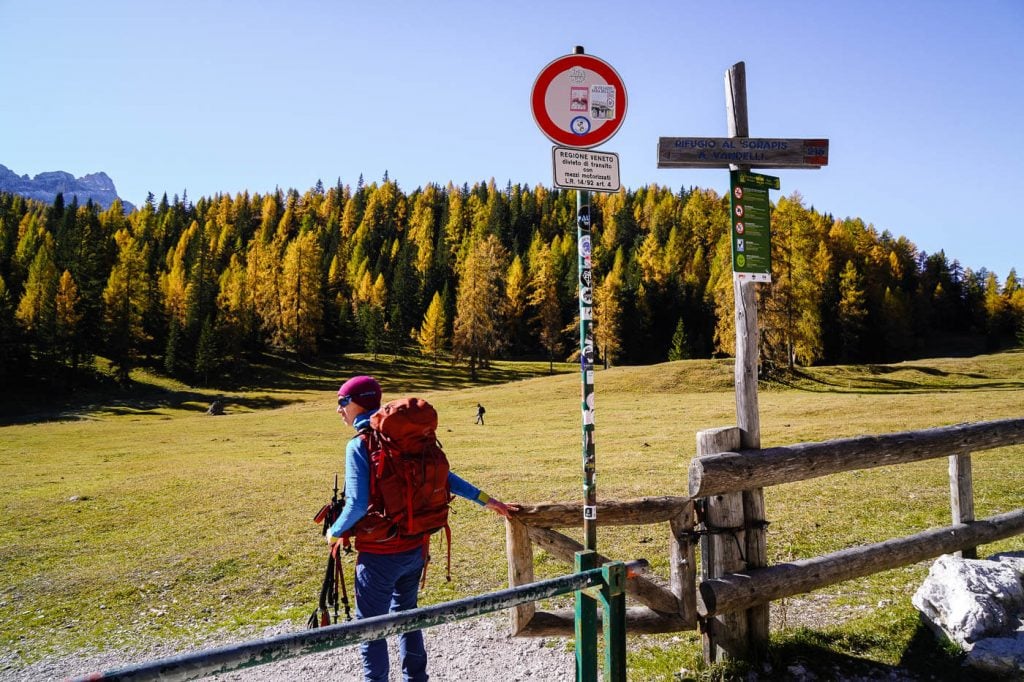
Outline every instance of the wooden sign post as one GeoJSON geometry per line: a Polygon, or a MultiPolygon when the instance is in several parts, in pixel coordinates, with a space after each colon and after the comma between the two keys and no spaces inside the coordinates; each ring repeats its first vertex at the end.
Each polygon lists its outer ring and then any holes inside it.
{"type": "MultiPolygon", "coordinates": [[[[744,62],[738,62],[725,73],[725,90],[729,138],[659,138],[658,168],[728,168],[734,172],[756,168],[818,168],[828,163],[828,139],[797,140],[749,137],[744,62]]],[[[767,565],[763,490],[758,489],[740,494],[722,495],[706,499],[705,524],[731,530],[702,536],[702,561],[706,579],[767,565]],[[740,519],[744,520],[738,529],[730,520],[740,519]],[[732,550],[738,546],[744,549],[742,555],[732,550]]],[[[755,278],[738,272],[734,274],[734,296],[736,339],[734,376],[739,449],[760,449],[760,431],[757,384],[759,344],[755,278]]],[[[765,649],[769,638],[769,613],[767,604],[747,610],[745,619],[741,614],[727,614],[710,619],[702,626],[705,659],[709,662],[731,658],[746,658],[765,649]]],[[[709,445],[698,437],[699,454],[711,454],[709,445]]]]}

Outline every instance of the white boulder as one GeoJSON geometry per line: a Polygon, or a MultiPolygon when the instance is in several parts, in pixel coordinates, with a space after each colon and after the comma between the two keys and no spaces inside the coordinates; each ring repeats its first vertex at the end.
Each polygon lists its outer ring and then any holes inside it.
{"type": "Polygon", "coordinates": [[[1016,676],[1024,671],[1024,553],[994,555],[988,560],[963,559],[945,554],[933,564],[925,581],[912,597],[912,602],[928,625],[939,634],[955,642],[968,652],[965,664],[992,672],[1016,676]]]}

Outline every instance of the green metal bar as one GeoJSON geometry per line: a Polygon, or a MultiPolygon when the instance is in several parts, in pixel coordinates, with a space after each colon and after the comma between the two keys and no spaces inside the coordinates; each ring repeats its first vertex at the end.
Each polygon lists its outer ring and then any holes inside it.
{"type": "Polygon", "coordinates": [[[626,565],[621,562],[606,563],[602,568],[604,583],[601,589],[601,599],[603,615],[603,630],[605,645],[604,682],[626,682],[626,632],[625,617],[626,609],[625,586],[627,575],[626,565]]]}
{"type": "MultiPolygon", "coordinates": [[[[431,626],[477,616],[525,603],[601,585],[603,578],[602,569],[591,566],[586,570],[552,579],[468,598],[312,630],[305,630],[264,639],[171,657],[107,672],[98,672],[76,678],[71,682],[82,682],[98,680],[186,680],[217,673],[223,673],[297,656],[383,638],[431,626]]],[[[596,633],[593,623],[596,619],[596,601],[587,597],[592,613],[591,634],[596,646],[596,633]]],[[[629,565],[642,570],[645,563],[641,560],[629,565]]],[[[593,663],[594,675],[585,679],[596,680],[596,657],[593,663]]]]}
{"type": "MultiPolygon", "coordinates": [[[[576,672],[576,682],[597,682],[597,601],[581,590],[577,590],[575,596],[575,616],[574,623],[576,672]]],[[[585,574],[595,568],[597,561],[597,553],[591,549],[575,553],[575,567],[578,574],[585,574]]]]}

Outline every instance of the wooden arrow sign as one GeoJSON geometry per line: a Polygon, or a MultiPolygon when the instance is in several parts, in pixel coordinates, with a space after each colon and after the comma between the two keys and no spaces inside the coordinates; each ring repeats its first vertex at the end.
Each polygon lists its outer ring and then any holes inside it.
{"type": "Polygon", "coordinates": [[[825,139],[789,139],[736,137],[722,138],[694,137],[660,137],[658,148],[658,168],[727,168],[731,165],[753,168],[819,168],[828,164],[828,151],[829,141],[825,139]]]}

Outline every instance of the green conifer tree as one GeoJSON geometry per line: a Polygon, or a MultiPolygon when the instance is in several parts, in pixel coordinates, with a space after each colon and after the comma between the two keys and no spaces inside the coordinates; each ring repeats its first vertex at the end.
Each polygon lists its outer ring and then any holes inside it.
{"type": "Polygon", "coordinates": [[[201,381],[203,386],[209,385],[210,376],[219,370],[220,358],[212,319],[208,317],[202,325],[197,345],[194,370],[196,375],[201,381]]]}
{"type": "Polygon", "coordinates": [[[168,375],[175,377],[184,377],[181,355],[181,323],[177,318],[172,317],[169,322],[167,336],[164,353],[164,369],[168,375]]]}
{"type": "Polygon", "coordinates": [[[691,356],[688,346],[688,339],[683,318],[680,317],[675,330],[669,352],[668,357],[670,361],[689,359],[691,356]]]}
{"type": "Polygon", "coordinates": [[[12,385],[7,383],[10,380],[24,369],[23,357],[25,345],[20,342],[20,336],[18,327],[15,321],[15,310],[11,296],[3,277],[0,275],[0,383],[6,386],[12,385]]]}

